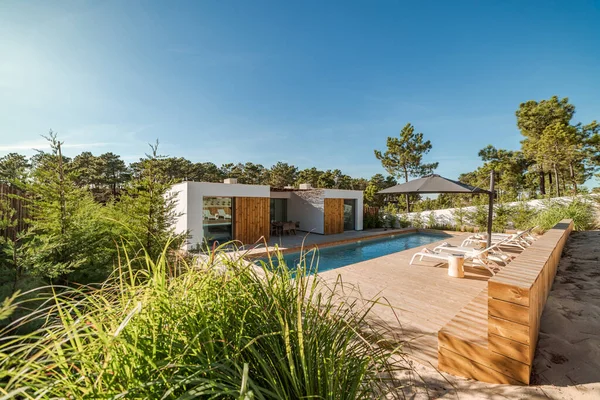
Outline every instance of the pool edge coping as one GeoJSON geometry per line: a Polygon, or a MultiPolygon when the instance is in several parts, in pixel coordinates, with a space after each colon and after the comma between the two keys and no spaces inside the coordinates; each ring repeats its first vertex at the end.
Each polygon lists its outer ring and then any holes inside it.
{"type": "Polygon", "coordinates": [[[376,234],[363,237],[353,238],[321,243],[319,244],[315,243],[304,246],[298,246],[281,249],[282,248],[275,248],[271,250],[267,248],[260,249],[256,249],[256,252],[248,253],[244,255],[245,259],[250,261],[267,256],[271,253],[278,253],[283,255],[298,252],[303,250],[309,250],[315,248],[319,249],[341,245],[384,238],[389,236],[402,235],[416,233],[421,233],[444,234],[452,236],[463,234],[463,232],[429,229],[412,228],[402,228],[398,229],[394,229],[380,234],[376,234]]]}

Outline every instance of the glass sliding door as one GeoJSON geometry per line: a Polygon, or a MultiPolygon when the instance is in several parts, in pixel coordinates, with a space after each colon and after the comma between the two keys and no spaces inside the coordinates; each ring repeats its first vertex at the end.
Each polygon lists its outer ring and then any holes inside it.
{"type": "Polygon", "coordinates": [[[287,222],[287,199],[270,199],[270,218],[271,222],[287,222]]]}
{"type": "Polygon", "coordinates": [[[356,204],[356,199],[344,199],[344,230],[347,231],[351,230],[355,230],[356,204]]]}
{"type": "Polygon", "coordinates": [[[233,239],[232,223],[233,221],[233,198],[227,197],[203,197],[203,227],[204,239],[210,246],[215,242],[223,243],[233,239]]]}

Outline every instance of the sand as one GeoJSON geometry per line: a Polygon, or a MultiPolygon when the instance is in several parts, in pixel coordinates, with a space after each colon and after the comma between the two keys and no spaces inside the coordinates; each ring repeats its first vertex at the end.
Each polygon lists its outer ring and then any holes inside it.
{"type": "Polygon", "coordinates": [[[600,399],[600,231],[573,232],[563,253],[555,280],[542,316],[540,334],[532,374],[532,386],[493,385],[456,377],[437,371],[433,368],[415,364],[415,369],[422,381],[406,393],[408,398],[513,399],[600,399]]]}

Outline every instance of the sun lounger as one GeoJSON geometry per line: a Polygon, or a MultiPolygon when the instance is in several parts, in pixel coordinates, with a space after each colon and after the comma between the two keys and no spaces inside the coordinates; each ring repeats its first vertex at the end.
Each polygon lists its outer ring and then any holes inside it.
{"type": "Polygon", "coordinates": [[[226,213],[223,209],[218,209],[218,216],[223,218],[226,219],[231,219],[231,215],[226,213]]]}
{"type": "MultiPolygon", "coordinates": [[[[533,238],[530,234],[532,227],[531,229],[514,234],[492,234],[492,238],[491,240],[492,244],[502,242],[502,246],[507,247],[515,247],[519,248],[523,250],[531,245],[531,242],[526,237],[527,235],[533,238]]],[[[487,244],[487,235],[472,235],[463,241],[461,246],[464,247],[474,243],[483,244],[487,244]]]]}
{"type": "Polygon", "coordinates": [[[204,210],[203,212],[204,218],[210,220],[215,220],[219,218],[215,215],[212,215],[209,210],[204,210]]]}
{"type": "Polygon", "coordinates": [[[505,264],[510,260],[502,256],[498,256],[497,260],[494,259],[498,253],[489,254],[497,249],[502,242],[500,242],[484,249],[479,249],[466,247],[444,246],[439,246],[432,250],[426,248],[414,254],[409,264],[412,265],[416,257],[419,257],[420,262],[424,258],[431,258],[443,260],[447,262],[450,255],[455,253],[464,255],[465,261],[469,261],[474,264],[482,266],[489,270],[492,274],[496,274],[494,268],[490,265],[490,261],[493,261],[497,266],[499,261],[505,264]]]}
{"type": "MultiPolygon", "coordinates": [[[[532,231],[536,229],[538,227],[536,226],[535,226],[523,231],[520,230],[515,233],[521,235],[522,240],[529,244],[531,244],[537,239],[532,235],[532,231]]],[[[513,234],[503,233],[493,233],[491,238],[506,238],[511,236],[513,234]]],[[[484,234],[483,235],[485,239],[488,236],[484,234]]]]}
{"type": "Polygon", "coordinates": [[[483,249],[478,247],[460,246],[454,246],[444,243],[434,248],[433,251],[449,254],[460,253],[460,254],[481,253],[487,253],[486,259],[497,264],[501,263],[506,264],[512,260],[514,257],[502,251],[500,247],[504,245],[507,242],[508,238],[503,242],[501,241],[494,243],[488,248],[483,249]]]}

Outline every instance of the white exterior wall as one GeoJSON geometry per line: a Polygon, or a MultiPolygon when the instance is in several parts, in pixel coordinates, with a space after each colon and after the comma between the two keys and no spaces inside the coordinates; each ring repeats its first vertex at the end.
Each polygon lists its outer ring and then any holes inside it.
{"type": "Polygon", "coordinates": [[[364,208],[363,191],[357,190],[351,190],[329,189],[323,189],[324,194],[324,198],[333,198],[352,199],[356,199],[355,216],[355,230],[359,231],[363,230],[363,210],[364,208]]]}
{"type": "Polygon", "coordinates": [[[288,191],[284,191],[282,192],[270,192],[270,197],[274,199],[288,199],[292,196],[290,195],[294,192],[288,191]]]}
{"type": "Polygon", "coordinates": [[[320,234],[324,234],[324,198],[352,199],[356,200],[355,215],[355,230],[363,230],[363,192],[356,190],[322,189],[311,189],[313,190],[287,192],[291,194],[288,201],[288,219],[292,221],[300,221],[300,230],[320,234]]]}
{"type": "Polygon", "coordinates": [[[309,190],[305,191],[298,191],[292,192],[288,201],[288,219],[292,221],[299,221],[300,225],[299,229],[303,231],[321,234],[324,234],[324,203],[323,190],[309,190]]]}
{"type": "Polygon", "coordinates": [[[174,194],[176,203],[175,206],[175,212],[177,216],[175,223],[174,229],[177,234],[186,232],[188,228],[187,211],[187,193],[188,195],[187,186],[187,182],[176,184],[171,188],[170,193],[174,194]]]}
{"type": "Polygon", "coordinates": [[[299,229],[303,231],[321,234],[326,233],[323,231],[325,224],[325,220],[324,216],[325,204],[323,201],[323,194],[322,190],[305,190],[307,191],[290,192],[290,197],[288,201],[288,219],[291,221],[299,221],[301,225],[299,229]]]}
{"type": "Polygon", "coordinates": [[[270,187],[263,185],[230,184],[218,183],[193,182],[186,182],[172,186],[174,190],[179,192],[177,198],[182,203],[177,205],[177,209],[184,213],[176,221],[175,228],[178,233],[189,232],[190,238],[184,248],[189,249],[195,245],[203,242],[203,197],[270,197],[270,187]]]}

